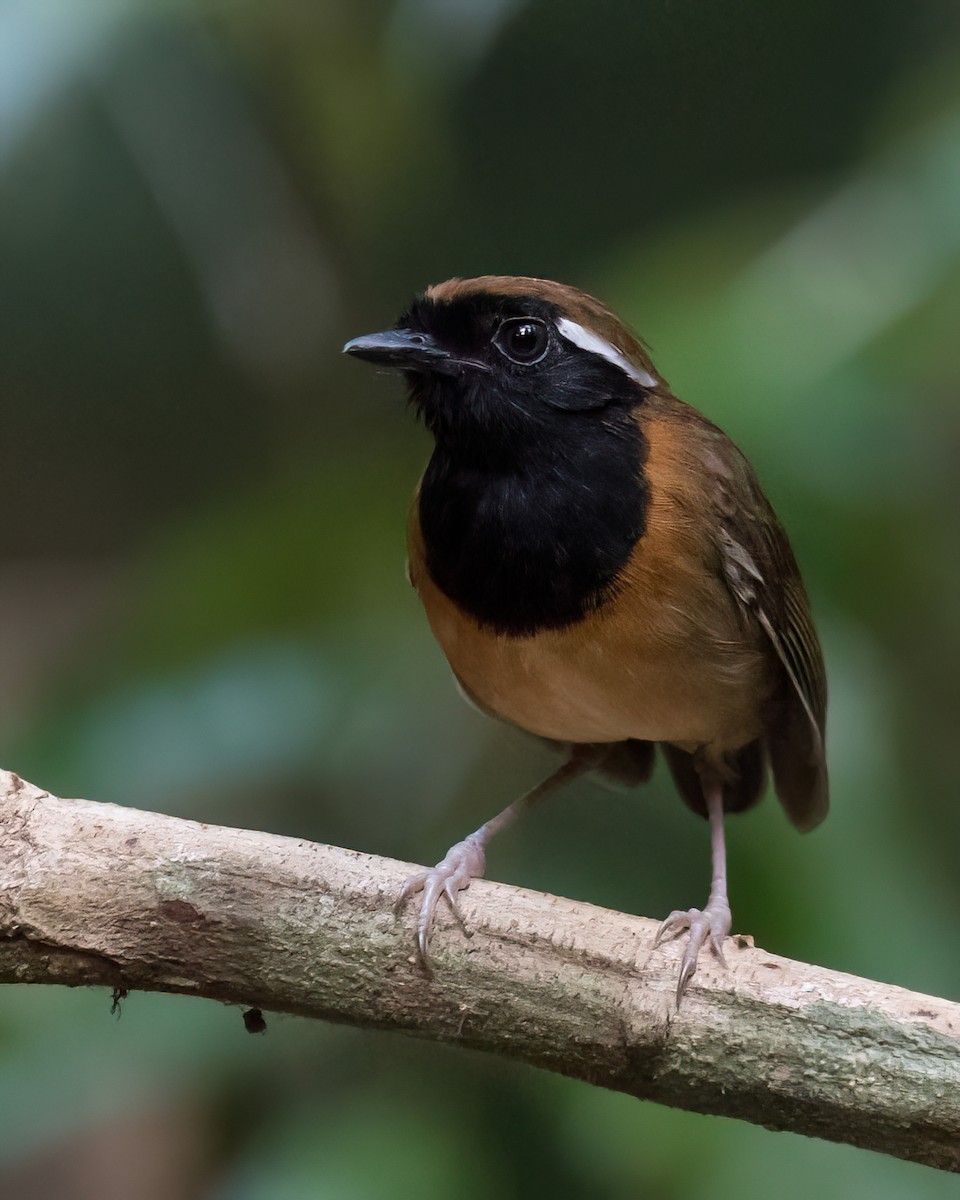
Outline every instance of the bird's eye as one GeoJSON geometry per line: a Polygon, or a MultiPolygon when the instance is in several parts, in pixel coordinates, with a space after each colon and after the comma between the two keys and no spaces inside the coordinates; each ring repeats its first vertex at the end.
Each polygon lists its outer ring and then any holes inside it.
{"type": "Polygon", "coordinates": [[[545,355],[549,346],[549,334],[544,322],[535,318],[511,318],[502,322],[494,338],[494,344],[503,355],[517,364],[530,365],[540,361],[545,355]]]}

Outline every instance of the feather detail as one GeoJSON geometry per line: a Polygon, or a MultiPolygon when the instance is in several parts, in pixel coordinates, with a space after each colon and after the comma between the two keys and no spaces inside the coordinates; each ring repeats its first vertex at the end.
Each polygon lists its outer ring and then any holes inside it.
{"type": "Polygon", "coordinates": [[[786,686],[782,689],[780,705],[775,705],[766,737],[776,789],[792,820],[801,829],[810,829],[826,816],[829,804],[824,741],[826,686],[822,655],[797,564],[786,535],[742,454],[723,436],[711,444],[710,464],[715,482],[715,510],[718,522],[718,543],[724,576],[732,594],[750,617],[758,622],[784,671],[786,686]]]}

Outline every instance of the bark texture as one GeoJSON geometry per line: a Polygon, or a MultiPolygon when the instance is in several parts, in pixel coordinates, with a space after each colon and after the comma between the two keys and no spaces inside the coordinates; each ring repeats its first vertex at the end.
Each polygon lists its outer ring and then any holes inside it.
{"type": "Polygon", "coordinates": [[[657,1102],[861,1146],[960,1172],[960,1005],[777,957],[741,937],[728,940],[726,972],[706,952],[679,1012],[674,1001],[680,946],[653,947],[656,922],[482,880],[462,896],[469,939],[444,912],[434,940],[435,971],[428,975],[413,956],[412,914],[394,915],[394,901],[411,865],[337,848],[259,833],[216,827],[111,805],[55,797],[0,771],[0,982],[52,983],[186,993],[255,1008],[404,1031],[490,1051],[657,1102]]]}

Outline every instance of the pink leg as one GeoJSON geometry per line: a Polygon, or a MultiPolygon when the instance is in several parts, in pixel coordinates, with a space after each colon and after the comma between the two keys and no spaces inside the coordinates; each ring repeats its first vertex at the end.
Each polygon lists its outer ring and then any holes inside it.
{"type": "Polygon", "coordinates": [[[417,923],[417,943],[421,961],[429,967],[428,950],[439,900],[444,895],[462,929],[467,933],[457,899],[457,892],[466,889],[472,879],[482,877],[485,869],[485,849],[491,839],[514,822],[521,813],[557,787],[585,773],[602,761],[604,752],[602,747],[575,745],[567,761],[543,781],[462,840],[451,847],[443,859],[432,869],[415,874],[406,880],[396,906],[399,911],[409,897],[419,892],[423,892],[417,923]]]}
{"type": "Polygon", "coordinates": [[[722,965],[726,966],[722,946],[731,926],[731,913],[728,902],[722,785],[718,781],[704,785],[704,790],[711,830],[712,880],[708,900],[704,909],[676,910],[667,917],[659,929],[655,944],[659,945],[664,939],[689,930],[688,943],[682,958],[676,997],[678,1008],[688,983],[695,972],[700,951],[708,936],[711,948],[722,965]]]}

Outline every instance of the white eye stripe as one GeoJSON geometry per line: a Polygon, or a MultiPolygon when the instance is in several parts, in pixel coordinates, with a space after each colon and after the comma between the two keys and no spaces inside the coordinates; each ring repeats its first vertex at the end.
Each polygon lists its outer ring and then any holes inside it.
{"type": "Polygon", "coordinates": [[[656,386],[656,380],[647,372],[631,363],[624,354],[605,339],[566,317],[560,317],[555,325],[561,336],[573,344],[586,351],[602,358],[614,365],[643,387],[651,388],[656,386]]]}

